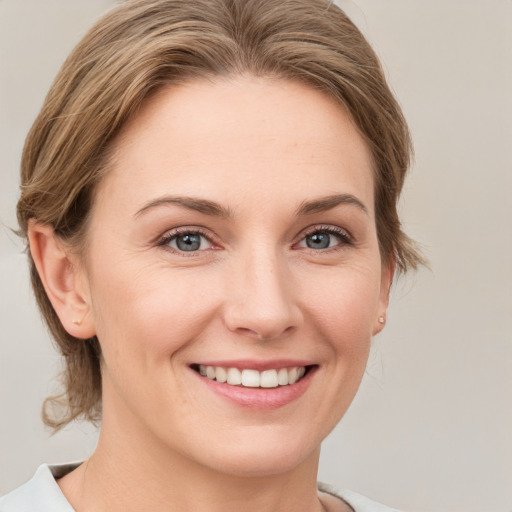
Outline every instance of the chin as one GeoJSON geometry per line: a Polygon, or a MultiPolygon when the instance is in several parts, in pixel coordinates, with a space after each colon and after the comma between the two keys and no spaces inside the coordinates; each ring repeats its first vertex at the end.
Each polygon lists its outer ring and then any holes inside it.
{"type": "Polygon", "coordinates": [[[291,458],[285,455],[265,454],[259,453],[250,455],[238,457],[232,460],[219,462],[214,469],[222,473],[234,476],[242,477],[266,477],[289,473],[301,465],[312,454],[306,454],[302,457],[297,457],[296,453],[291,458]]]}
{"type": "MultiPolygon", "coordinates": [[[[294,470],[311,457],[318,457],[320,448],[320,440],[317,444],[301,440],[296,435],[290,434],[284,439],[280,436],[272,436],[269,432],[264,432],[259,436],[247,436],[245,440],[233,439],[229,446],[221,452],[210,453],[209,461],[205,462],[210,468],[225,474],[242,477],[263,477],[288,473],[294,470]]],[[[203,461],[206,453],[203,452],[203,461]]]]}

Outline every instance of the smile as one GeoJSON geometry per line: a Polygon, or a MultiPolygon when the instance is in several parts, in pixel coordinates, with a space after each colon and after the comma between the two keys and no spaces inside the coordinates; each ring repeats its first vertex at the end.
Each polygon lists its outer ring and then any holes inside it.
{"type": "Polygon", "coordinates": [[[255,369],[241,369],[234,367],[229,367],[198,365],[194,365],[193,369],[208,379],[234,386],[238,386],[250,388],[275,388],[294,384],[303,378],[307,371],[307,367],[303,366],[299,367],[268,369],[269,370],[259,371],[255,369]]]}
{"type": "Polygon", "coordinates": [[[255,411],[275,410],[293,402],[301,397],[312,384],[312,382],[321,366],[310,361],[298,360],[264,361],[240,360],[236,361],[213,361],[191,364],[189,367],[207,389],[236,406],[255,411]]]}

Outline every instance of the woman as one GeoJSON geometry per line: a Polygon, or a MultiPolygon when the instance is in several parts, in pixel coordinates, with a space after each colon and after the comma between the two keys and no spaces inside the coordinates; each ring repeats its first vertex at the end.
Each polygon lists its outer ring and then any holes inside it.
{"type": "Polygon", "coordinates": [[[416,267],[422,260],[400,227],[396,206],[409,163],[410,139],[403,116],[386,83],[377,59],[359,31],[336,6],[323,0],[140,0],[123,3],[95,25],[64,64],[27,139],[22,162],[22,194],[18,206],[20,230],[29,242],[33,286],[42,312],[66,360],[65,392],[47,401],[43,420],[56,430],[78,417],[102,423],[97,450],[82,465],[41,466],[32,480],[0,501],[0,510],[104,511],[131,510],[227,510],[368,511],[391,510],[355,494],[316,484],[320,443],[345,413],[357,390],[366,364],[371,338],[385,326],[389,291],[395,273],[416,267]]]}

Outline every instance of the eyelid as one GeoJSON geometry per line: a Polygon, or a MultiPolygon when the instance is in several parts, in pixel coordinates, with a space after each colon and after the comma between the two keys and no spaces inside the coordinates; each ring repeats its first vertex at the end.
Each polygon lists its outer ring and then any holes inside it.
{"type": "MultiPolygon", "coordinates": [[[[221,244],[217,237],[208,230],[200,226],[182,226],[168,230],[156,240],[156,245],[172,252],[189,257],[211,250],[219,249],[221,244]],[[190,234],[198,234],[206,239],[213,247],[196,251],[189,252],[176,250],[168,245],[170,241],[180,234],[190,234]]],[[[327,252],[331,250],[335,250],[341,246],[354,245],[355,242],[353,237],[348,230],[335,225],[327,224],[315,224],[304,229],[300,234],[292,245],[296,246],[306,238],[307,236],[316,232],[325,232],[339,237],[342,241],[337,246],[320,251],[316,249],[310,249],[316,252],[327,252]]]]}
{"type": "Polygon", "coordinates": [[[196,255],[199,253],[203,253],[208,250],[218,248],[220,244],[214,235],[200,226],[181,226],[167,231],[156,240],[156,245],[177,254],[188,257],[196,255]],[[189,252],[176,250],[168,245],[175,237],[184,234],[197,234],[205,238],[213,247],[208,247],[210,248],[189,252]]]}
{"type": "Polygon", "coordinates": [[[296,245],[303,241],[307,236],[317,232],[325,232],[340,237],[341,243],[334,247],[326,249],[320,251],[317,249],[311,249],[317,252],[325,252],[339,248],[339,246],[354,245],[355,242],[353,237],[348,230],[335,225],[325,224],[318,224],[309,227],[302,231],[294,245],[296,245]]]}

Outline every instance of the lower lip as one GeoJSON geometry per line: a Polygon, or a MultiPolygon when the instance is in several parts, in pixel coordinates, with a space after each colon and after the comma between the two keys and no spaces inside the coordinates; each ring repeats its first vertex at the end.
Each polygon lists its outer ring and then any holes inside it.
{"type": "Polygon", "coordinates": [[[196,372],[197,377],[212,391],[218,395],[240,406],[258,410],[270,410],[282,407],[296,400],[304,394],[311,382],[317,367],[312,367],[299,381],[293,384],[274,388],[254,388],[230,385],[226,383],[221,383],[203,376],[196,372]]]}

